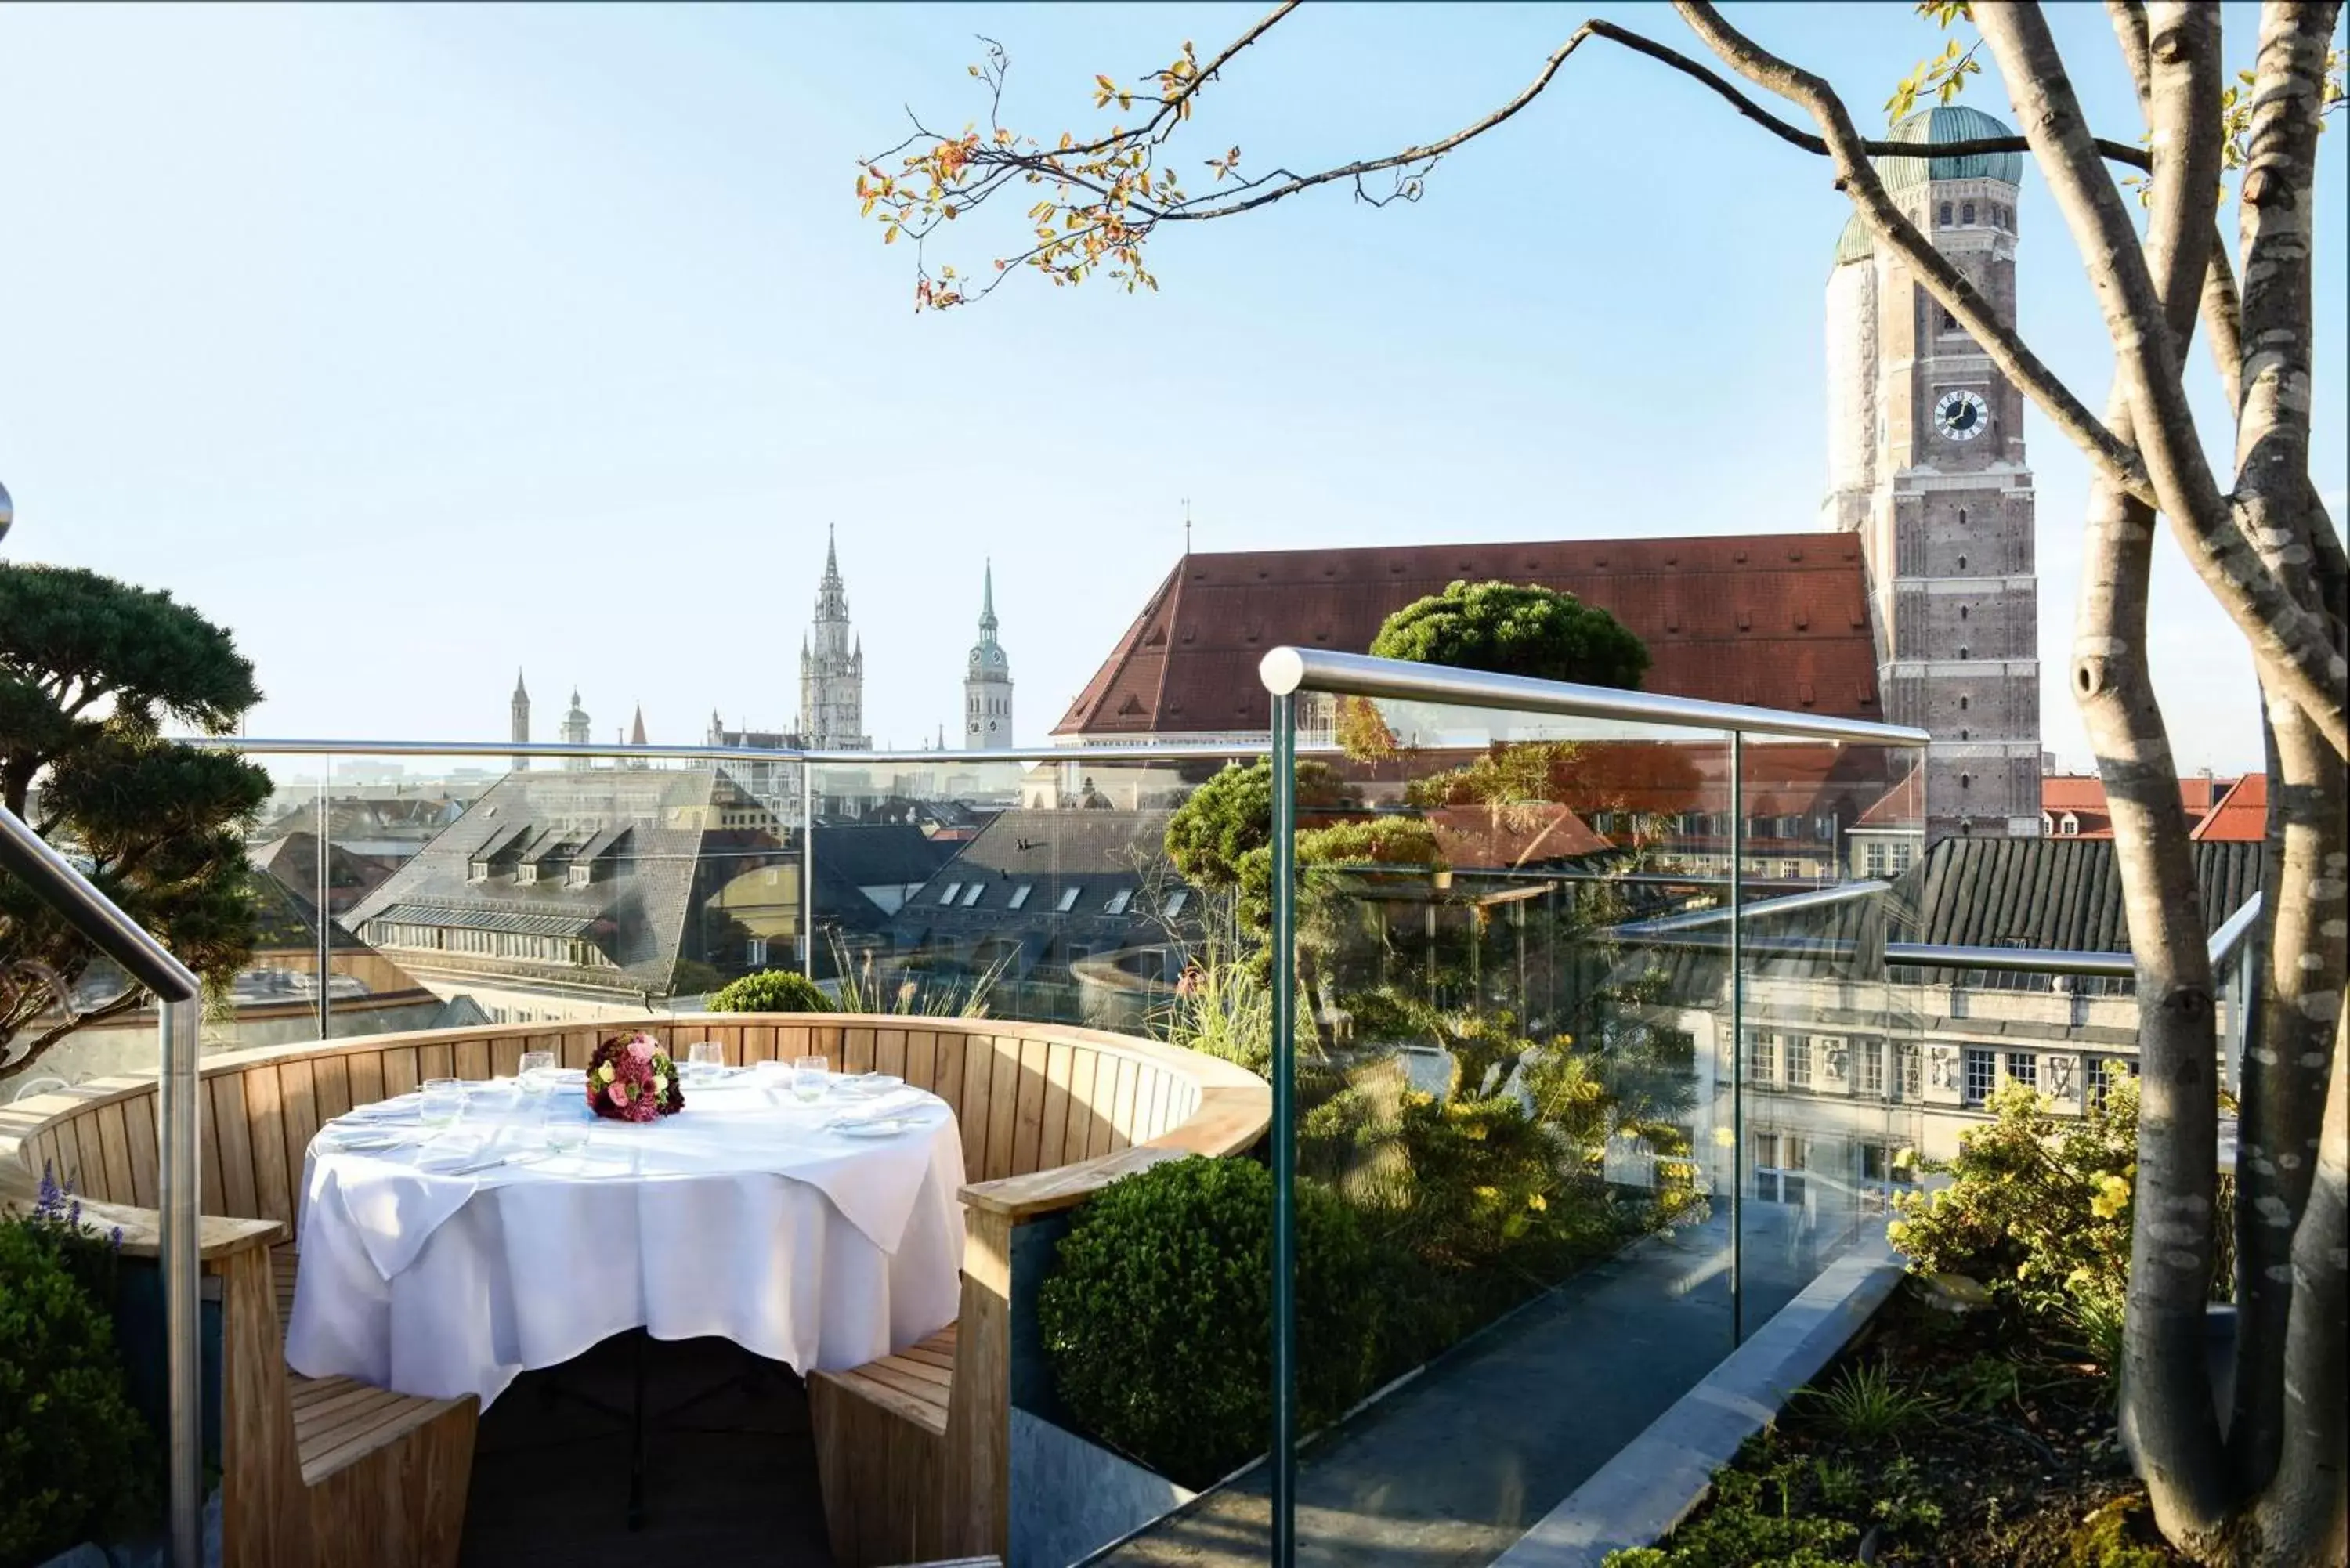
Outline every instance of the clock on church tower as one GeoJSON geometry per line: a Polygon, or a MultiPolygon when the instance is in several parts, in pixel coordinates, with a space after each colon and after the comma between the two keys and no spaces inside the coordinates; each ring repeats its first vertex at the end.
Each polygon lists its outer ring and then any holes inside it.
{"type": "MultiPolygon", "coordinates": [[[[1880,253],[1856,214],[1839,241],[1826,294],[1830,485],[1823,522],[1859,535],[1868,571],[1884,717],[1929,731],[1925,797],[1929,841],[1953,834],[2031,836],[2039,832],[2041,753],[2033,477],[2024,454],[2021,397],[1898,257],[1880,253]]],[[[1887,192],[2008,321],[2014,317],[2020,155],[1932,156],[1879,159],[1887,192]]],[[[1969,106],[1950,104],[1915,113],[1894,129],[1890,140],[1931,145],[2012,134],[2001,121],[1969,106]]]]}

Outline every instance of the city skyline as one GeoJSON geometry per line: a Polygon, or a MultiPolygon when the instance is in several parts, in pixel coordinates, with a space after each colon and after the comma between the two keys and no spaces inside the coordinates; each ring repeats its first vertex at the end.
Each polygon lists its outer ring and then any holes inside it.
{"type": "MultiPolygon", "coordinates": [[[[0,256],[0,472],[17,501],[11,557],[85,565],[174,593],[235,631],[268,694],[251,732],[493,740],[494,701],[518,665],[598,694],[616,724],[641,701],[656,738],[691,739],[710,707],[756,726],[793,721],[788,658],[837,521],[868,650],[867,732],[903,747],[952,727],[972,621],[972,568],[992,556],[1024,686],[1015,742],[1039,744],[1184,544],[1182,496],[1193,497],[1200,550],[1805,530],[1827,490],[1821,284],[1849,208],[1812,165],[1636,59],[1578,57],[1574,88],[1442,168],[1421,203],[1385,214],[1315,199],[1161,248],[1159,296],[1014,287],[953,318],[910,317],[911,269],[855,218],[853,160],[892,140],[905,102],[939,119],[965,116],[972,32],[1002,38],[1016,61],[1010,113],[1036,128],[1089,124],[1085,83],[1253,19],[1238,6],[1084,11],[991,5],[938,12],[11,12],[0,16],[0,79],[23,129],[0,151],[22,221],[0,256]],[[1556,182],[1540,213],[1471,245],[1459,239],[1539,166],[1556,182]],[[1655,176],[1623,181],[1593,146],[1637,128],[1655,176]],[[982,441],[962,433],[1001,405],[1038,434],[982,441]],[[1088,463],[1040,434],[1054,420],[1081,428],[1088,463]]],[[[1352,108],[1274,56],[1219,86],[1212,138],[1296,160],[1386,146],[1478,111],[1555,45],[1552,16],[1492,10],[1427,40],[1401,16],[1357,10],[1304,19],[1278,49],[1325,51],[1334,82],[1409,47],[1420,77],[1393,105],[1352,108]]],[[[2241,642],[2165,540],[2158,561],[2157,666],[2184,771],[2258,767],[2258,713],[2241,642]]],[[[2065,683],[2085,469],[2035,414],[2025,419],[2039,484],[2042,703],[2049,748],[2074,766],[2087,755],[2065,683]]],[[[2075,386],[2102,386],[2107,357],[2076,259],[2034,171],[2022,194],[2020,314],[2036,346],[2075,386]]],[[[1898,8],[1884,15],[1755,11],[1749,24],[1865,103],[1934,46],[1932,30],[1898,8]]],[[[2343,261],[2321,250],[2314,473],[2338,522],[2345,512],[2343,261]]],[[[2128,137],[2137,112],[2097,15],[2060,13],[2094,119],[2128,137]]],[[[2349,148],[2321,142],[2323,201],[2339,211],[2349,148]]],[[[1986,77],[1969,99],[2004,117],[2004,92],[1986,77]]],[[[2248,50],[2249,13],[2228,9],[2232,54],[2248,50]]]]}

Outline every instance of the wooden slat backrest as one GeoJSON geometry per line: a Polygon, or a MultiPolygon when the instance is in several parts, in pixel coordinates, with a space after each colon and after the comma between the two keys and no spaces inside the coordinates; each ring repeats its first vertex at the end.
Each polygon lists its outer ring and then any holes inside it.
{"type": "MultiPolygon", "coordinates": [[[[968,1179],[978,1183],[1035,1175],[1177,1136],[1202,1103],[1191,1054],[1089,1030],[981,1018],[693,1015],[557,1025],[507,1025],[358,1038],[216,1054],[203,1062],[201,1171],[206,1213],[292,1222],[298,1205],[304,1151],[319,1127],[354,1107],[408,1092],[432,1076],[476,1078],[512,1075],[525,1050],[554,1050],[567,1065],[584,1066],[598,1041],[624,1028],[645,1027],[679,1055],[691,1041],[717,1040],[730,1064],[825,1054],[838,1070],[894,1073],[945,1099],[961,1126],[968,1179]]],[[[0,1131],[16,1167],[36,1180],[45,1159],[88,1198],[151,1207],[159,1199],[152,1076],[100,1079],[12,1106],[0,1131]]]]}

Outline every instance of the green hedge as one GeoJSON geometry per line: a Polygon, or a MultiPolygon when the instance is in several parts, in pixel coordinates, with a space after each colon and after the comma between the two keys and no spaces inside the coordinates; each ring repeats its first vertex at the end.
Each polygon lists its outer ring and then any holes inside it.
{"type": "MultiPolygon", "coordinates": [[[[1106,1441],[1187,1487],[1205,1487],[1266,1449],[1270,1432],[1270,1261],[1273,1185],[1269,1171],[1253,1160],[1192,1158],[1163,1164],[1110,1184],[1079,1209],[1040,1293],[1039,1316],[1059,1396],[1082,1425],[1106,1441]]],[[[1301,1431],[1334,1418],[1367,1393],[1378,1361],[1380,1311],[1374,1249],[1352,1210],[1318,1187],[1299,1183],[1297,1221],[1301,1431]]]]}
{"type": "Polygon", "coordinates": [[[108,1308],[91,1289],[111,1276],[112,1246],[79,1223],[78,1208],[45,1179],[42,1206],[29,1216],[0,1220],[0,1563],[38,1563],[87,1539],[114,1539],[151,1519],[156,1497],[153,1439],[130,1403],[108,1308]]]}

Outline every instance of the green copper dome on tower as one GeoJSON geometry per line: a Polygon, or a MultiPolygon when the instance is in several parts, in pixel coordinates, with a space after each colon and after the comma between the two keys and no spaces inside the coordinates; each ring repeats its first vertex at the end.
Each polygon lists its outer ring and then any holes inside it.
{"type": "MultiPolygon", "coordinates": [[[[2021,154],[2012,151],[1930,160],[1887,157],[1876,161],[1887,192],[1898,194],[1932,180],[1990,179],[2015,185],[2021,182],[2022,161],[2021,154]]],[[[1960,103],[1931,108],[1910,116],[1893,128],[1887,139],[1895,141],[1936,144],[2013,136],[2012,129],[1989,114],[1960,103]]]]}
{"type": "Polygon", "coordinates": [[[1847,264],[1867,260],[1873,254],[1873,235],[1859,213],[1855,213],[1848,220],[1840,235],[1835,250],[1835,265],[1840,267],[1847,264]]]}

